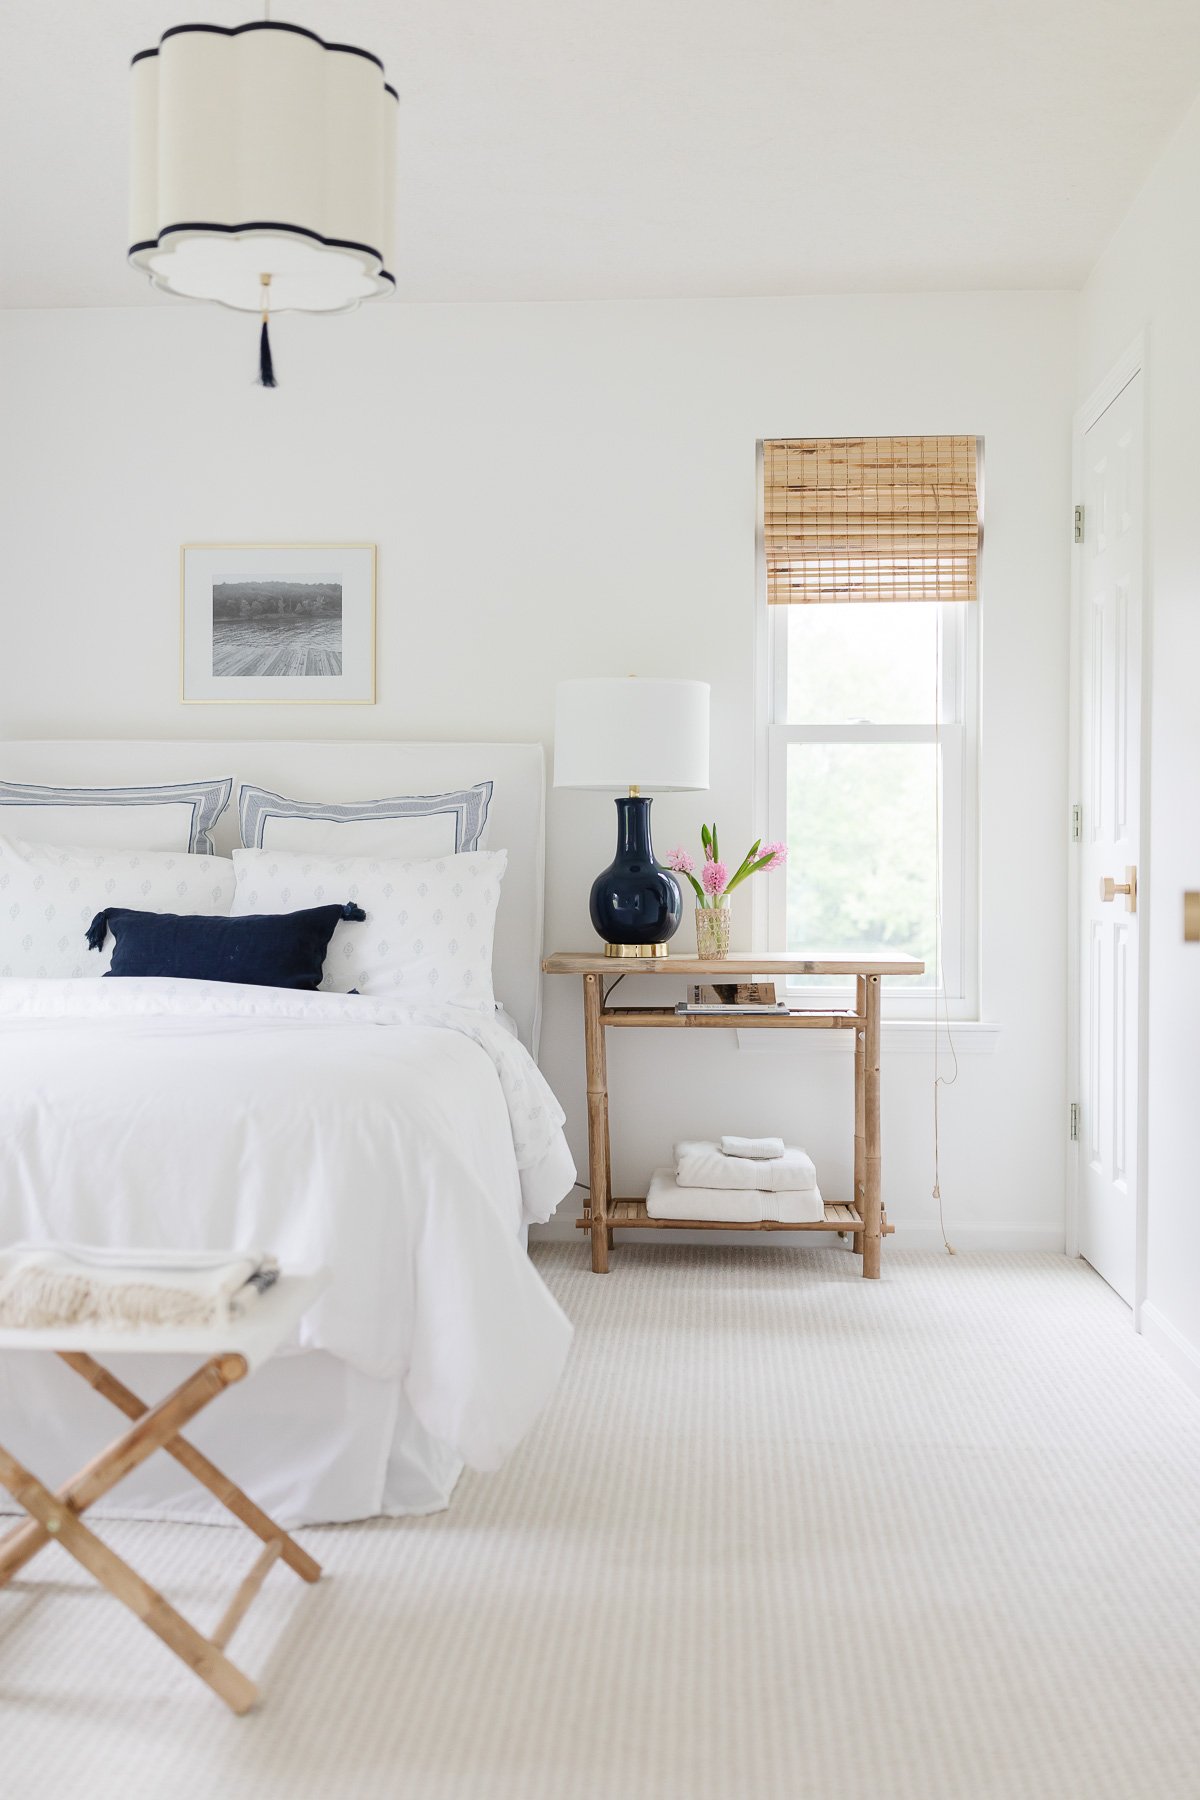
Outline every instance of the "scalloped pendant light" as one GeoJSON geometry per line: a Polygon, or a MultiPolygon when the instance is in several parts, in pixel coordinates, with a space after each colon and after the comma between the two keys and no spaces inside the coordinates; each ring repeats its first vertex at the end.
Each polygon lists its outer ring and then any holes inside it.
{"type": "Polygon", "coordinates": [[[177,25],[132,59],[132,163],[129,260],[162,291],[261,314],[260,381],[275,386],[267,328],[269,311],[340,312],[395,289],[393,267],[397,96],[378,57],[356,46],[325,41],[311,30],[267,18],[230,28],[204,24],[177,25]]]}

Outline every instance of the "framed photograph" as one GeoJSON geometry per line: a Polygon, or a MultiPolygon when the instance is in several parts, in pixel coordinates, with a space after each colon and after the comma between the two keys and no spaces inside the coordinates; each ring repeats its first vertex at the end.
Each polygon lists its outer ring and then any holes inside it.
{"type": "Polygon", "coordinates": [[[373,704],[375,699],[375,625],[376,545],[360,543],[323,544],[186,544],[181,549],[181,698],[186,703],[373,704]]]}

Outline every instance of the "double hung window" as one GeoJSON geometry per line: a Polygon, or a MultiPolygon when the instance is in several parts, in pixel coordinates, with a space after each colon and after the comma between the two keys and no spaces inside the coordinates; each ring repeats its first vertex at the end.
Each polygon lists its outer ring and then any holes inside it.
{"type": "MultiPolygon", "coordinates": [[[[798,951],[890,949],[919,955],[927,965],[923,977],[888,983],[891,1014],[929,1017],[932,995],[950,1016],[971,1016],[977,1008],[976,836],[979,505],[978,450],[975,438],[770,440],[763,445],[763,557],[768,617],[766,764],[769,833],[789,844],[786,877],[766,882],[767,941],[798,951]]],[[[819,978],[798,978],[792,998],[836,1005],[843,996],[819,978]]]]}

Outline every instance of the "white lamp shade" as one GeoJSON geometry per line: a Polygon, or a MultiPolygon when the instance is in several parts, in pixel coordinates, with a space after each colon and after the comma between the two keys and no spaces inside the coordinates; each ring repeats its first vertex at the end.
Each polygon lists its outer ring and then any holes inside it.
{"type": "Polygon", "coordinates": [[[706,789],[709,785],[709,684],[697,681],[626,677],[570,680],[557,685],[553,784],[557,787],[609,791],[636,786],[659,791],[706,789]]]}
{"type": "Polygon", "coordinates": [[[270,310],[341,311],[394,288],[395,153],[397,98],[377,57],[351,46],[326,43],[314,33],[288,24],[259,21],[234,28],[187,24],[166,32],[157,47],[137,54],[132,65],[132,156],[129,260],[163,290],[255,312],[262,306],[261,276],[270,274],[270,310]]]}

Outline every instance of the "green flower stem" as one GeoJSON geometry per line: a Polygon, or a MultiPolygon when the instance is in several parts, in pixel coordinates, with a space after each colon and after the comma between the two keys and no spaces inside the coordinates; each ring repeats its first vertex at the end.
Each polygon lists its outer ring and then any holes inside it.
{"type": "Polygon", "coordinates": [[[754,842],[741,863],[727,887],[727,892],[749,872],[751,864],[754,860],[761,844],[761,838],[754,842]]]}
{"type": "Polygon", "coordinates": [[[769,855],[754,862],[748,867],[743,867],[727,885],[725,892],[729,893],[741,882],[760,870],[768,867],[773,858],[769,855]]]}

